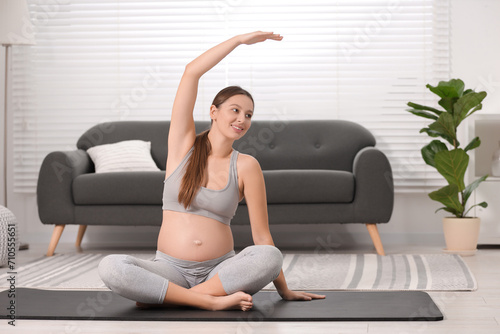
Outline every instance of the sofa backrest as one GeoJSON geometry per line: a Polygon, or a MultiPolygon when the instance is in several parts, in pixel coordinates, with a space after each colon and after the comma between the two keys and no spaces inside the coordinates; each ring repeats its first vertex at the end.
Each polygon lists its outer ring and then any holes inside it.
{"type": "MultiPolygon", "coordinates": [[[[289,121],[269,120],[267,121],[253,121],[251,127],[243,138],[235,142],[234,147],[238,152],[249,154],[257,158],[263,170],[284,169],[327,169],[352,171],[352,165],[357,152],[366,147],[375,145],[375,138],[367,129],[356,123],[340,120],[311,120],[289,121]]],[[[77,148],[85,150],[94,146],[135,139],[147,141],[151,141],[151,152],[154,160],[160,169],[165,170],[167,151],[167,141],[170,121],[118,121],[98,124],[86,131],[79,139],[77,143],[77,148]]],[[[210,121],[195,121],[197,133],[209,128],[210,121]]]]}
{"type": "Polygon", "coordinates": [[[245,136],[234,144],[234,148],[240,152],[249,154],[257,158],[263,170],[288,169],[322,169],[352,171],[353,162],[357,152],[368,146],[375,146],[375,138],[367,129],[356,123],[342,120],[300,120],[296,121],[254,121],[245,136]]]}

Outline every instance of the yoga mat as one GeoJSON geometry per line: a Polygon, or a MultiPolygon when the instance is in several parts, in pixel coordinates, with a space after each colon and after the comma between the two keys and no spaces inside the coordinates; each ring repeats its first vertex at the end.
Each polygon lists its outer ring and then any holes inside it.
{"type": "MultiPolygon", "coordinates": [[[[317,292],[326,295],[326,299],[309,301],[283,301],[276,292],[262,291],[253,296],[254,305],[252,310],[245,312],[236,310],[224,311],[208,311],[189,308],[162,308],[138,309],[134,302],[108,291],[61,291],[20,288],[16,290],[15,309],[15,319],[86,320],[155,321],[437,321],[443,319],[443,315],[427,293],[418,291],[399,291],[389,292],[329,291],[317,292]]],[[[9,319],[13,312],[8,309],[13,299],[9,298],[7,290],[0,294],[1,319],[9,319]]]]}

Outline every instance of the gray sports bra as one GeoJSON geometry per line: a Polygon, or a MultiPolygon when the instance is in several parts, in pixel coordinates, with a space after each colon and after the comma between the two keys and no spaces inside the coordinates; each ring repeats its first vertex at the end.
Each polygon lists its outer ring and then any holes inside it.
{"type": "Polygon", "coordinates": [[[192,147],[174,171],[174,172],[166,178],[164,182],[163,199],[163,210],[168,210],[189,213],[214,219],[229,226],[236,211],[239,200],[239,192],[236,163],[238,155],[237,151],[233,150],[230,159],[230,163],[228,179],[226,186],[222,189],[218,190],[214,190],[203,187],[198,191],[189,207],[186,210],[183,205],[178,202],[178,196],[180,187],[184,173],[185,166],[194,149],[192,147]]]}

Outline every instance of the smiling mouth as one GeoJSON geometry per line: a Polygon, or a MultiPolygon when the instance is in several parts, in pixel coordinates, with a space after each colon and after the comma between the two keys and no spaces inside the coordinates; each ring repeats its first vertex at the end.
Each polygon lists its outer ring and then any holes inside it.
{"type": "Polygon", "coordinates": [[[240,127],[234,125],[231,125],[233,129],[234,129],[239,132],[243,131],[243,129],[244,128],[240,127]]]}

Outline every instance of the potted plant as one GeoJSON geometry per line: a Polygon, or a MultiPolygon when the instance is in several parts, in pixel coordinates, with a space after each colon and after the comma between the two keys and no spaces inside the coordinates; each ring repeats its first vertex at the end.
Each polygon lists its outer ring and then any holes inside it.
{"type": "Polygon", "coordinates": [[[440,137],[422,148],[421,152],[424,160],[427,164],[435,168],[444,177],[448,184],[440,189],[430,193],[429,197],[433,200],[437,201],[444,205],[436,211],[445,210],[454,216],[443,218],[443,225],[447,251],[462,253],[472,253],[476,250],[479,231],[480,218],[467,216],[471,209],[476,206],[486,208],[488,203],[484,202],[467,207],[467,203],[472,193],[489,175],[483,176],[466,186],[464,180],[469,163],[469,157],[468,152],[480,146],[480,137],[475,137],[463,149],[457,137],[457,130],[462,122],[468,117],[482,108],[482,102],[487,94],[483,91],[479,92],[469,89],[465,90],[464,83],[461,79],[450,79],[452,80],[439,82],[437,86],[425,85],[429,90],[440,97],[439,103],[443,110],[411,102],[407,102],[410,108],[406,110],[413,114],[434,121],[426,127],[420,130],[420,133],[425,133],[434,138],[440,137]]]}

